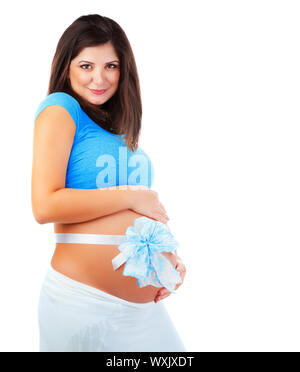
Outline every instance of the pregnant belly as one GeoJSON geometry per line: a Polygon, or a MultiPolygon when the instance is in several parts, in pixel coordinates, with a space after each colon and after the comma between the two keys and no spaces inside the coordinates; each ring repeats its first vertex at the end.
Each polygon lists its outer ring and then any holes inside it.
{"type": "MultiPolygon", "coordinates": [[[[147,286],[139,289],[136,278],[122,275],[125,263],[114,272],[112,265],[112,259],[120,252],[117,245],[56,243],[56,248],[51,261],[52,268],[73,279],[99,289],[113,295],[131,302],[142,303],[153,301],[158,291],[161,287],[147,286]]],[[[73,224],[54,224],[54,231],[57,233],[81,233],[119,235],[124,235],[128,227],[133,224],[135,219],[143,216],[130,210],[123,210],[123,211],[86,222],[73,224]]],[[[171,253],[162,252],[172,261],[175,256],[171,253]]]]}

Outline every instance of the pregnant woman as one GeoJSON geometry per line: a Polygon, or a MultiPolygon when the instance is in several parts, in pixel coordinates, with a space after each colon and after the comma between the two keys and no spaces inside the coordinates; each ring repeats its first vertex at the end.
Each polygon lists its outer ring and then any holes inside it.
{"type": "Polygon", "coordinates": [[[32,177],[32,207],[34,216],[39,224],[54,223],[56,247],[41,289],[39,301],[39,311],[40,351],[79,351],[139,351],[174,352],[187,351],[161,300],[172,293],[183,283],[186,268],[177,254],[177,243],[167,226],[168,216],[155,191],[151,190],[153,179],[153,166],[148,156],[138,145],[141,123],[142,109],[139,82],[135,61],[129,42],[124,32],[116,22],[108,18],[94,14],[79,17],[68,27],[60,38],[52,64],[48,95],[39,105],[34,118],[34,139],[32,177]]]}

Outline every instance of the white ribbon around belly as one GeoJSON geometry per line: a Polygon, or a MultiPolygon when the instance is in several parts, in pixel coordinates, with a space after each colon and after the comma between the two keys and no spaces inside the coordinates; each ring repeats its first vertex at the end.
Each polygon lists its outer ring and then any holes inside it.
{"type": "Polygon", "coordinates": [[[118,245],[120,253],[112,259],[113,271],[117,270],[120,266],[126,263],[123,271],[123,276],[131,276],[136,278],[139,287],[150,285],[157,287],[165,287],[171,292],[175,294],[175,288],[177,284],[182,282],[179,272],[174,267],[170,260],[160,252],[169,252],[173,253],[179,246],[178,242],[171,233],[167,225],[155,220],[143,216],[134,220],[134,226],[129,226],[126,231],[125,235],[84,234],[62,233],[55,233],[57,243],[97,244],[118,245]]]}

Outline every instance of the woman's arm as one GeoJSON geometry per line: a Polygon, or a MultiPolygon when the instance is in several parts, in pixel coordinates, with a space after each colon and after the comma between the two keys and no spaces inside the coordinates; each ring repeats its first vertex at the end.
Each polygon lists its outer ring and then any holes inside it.
{"type": "Polygon", "coordinates": [[[35,121],[32,172],[32,208],[35,219],[41,224],[52,222],[57,223],[79,223],[115,213],[122,210],[131,209],[140,214],[159,220],[165,224],[168,219],[165,209],[158,199],[158,193],[145,186],[135,185],[116,186],[98,189],[79,189],[65,188],[65,180],[67,167],[75,133],[76,125],[73,119],[66,109],[59,105],[50,105],[41,111],[35,121]]]}
{"type": "Polygon", "coordinates": [[[37,221],[41,224],[53,222],[54,223],[62,223],[66,224],[71,223],[78,223],[94,219],[103,216],[115,213],[125,209],[130,209],[130,190],[123,190],[116,186],[116,190],[106,189],[74,189],[64,188],[50,194],[45,202],[45,204],[41,210],[37,208],[34,214],[37,221]]]}
{"type": "Polygon", "coordinates": [[[133,191],[129,189],[121,189],[118,187],[102,189],[94,189],[90,190],[65,188],[65,176],[76,128],[75,123],[66,109],[58,105],[52,105],[47,107],[40,113],[35,122],[33,148],[32,179],[32,208],[34,216],[38,223],[42,224],[51,222],[64,223],[75,223],[87,221],[123,210],[131,208],[131,201],[130,196],[133,196],[133,191]]]}

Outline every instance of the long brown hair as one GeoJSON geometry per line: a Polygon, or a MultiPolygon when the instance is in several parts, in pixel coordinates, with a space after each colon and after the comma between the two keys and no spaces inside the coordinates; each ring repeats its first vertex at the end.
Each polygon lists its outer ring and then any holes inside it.
{"type": "Polygon", "coordinates": [[[66,29],[59,40],[52,63],[50,78],[48,89],[48,94],[61,91],[68,93],[78,101],[81,107],[90,118],[97,124],[109,132],[117,134],[125,134],[124,139],[128,148],[135,152],[138,148],[138,142],[141,128],[142,112],[142,107],[140,86],[137,69],[134,56],[129,42],[127,36],[118,23],[111,19],[97,14],[92,14],[79,17],[66,29]],[[69,82],[68,75],[71,61],[86,47],[90,47],[104,44],[108,42],[112,44],[120,61],[120,74],[118,88],[114,95],[100,107],[87,101],[77,94],[72,88],[69,82]]]}

